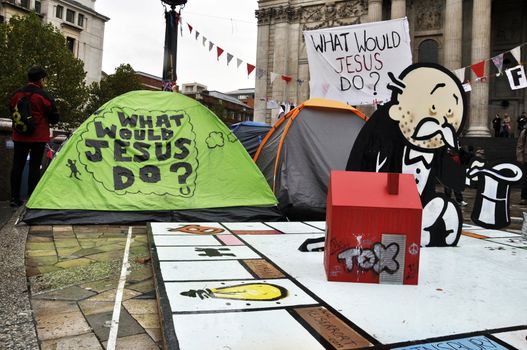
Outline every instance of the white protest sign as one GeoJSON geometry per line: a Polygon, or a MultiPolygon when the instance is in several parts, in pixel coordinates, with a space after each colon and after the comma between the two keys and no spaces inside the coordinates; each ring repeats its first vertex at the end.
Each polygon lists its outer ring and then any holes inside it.
{"type": "Polygon", "coordinates": [[[527,81],[524,69],[524,67],[520,65],[517,66],[509,69],[505,71],[508,78],[511,89],[514,90],[525,88],[527,87],[527,81]]]}
{"type": "Polygon", "coordinates": [[[408,22],[406,18],[393,20],[307,31],[303,31],[308,57],[310,80],[310,98],[317,97],[337,100],[351,105],[370,104],[389,100],[392,92],[386,88],[390,80],[387,73],[391,72],[397,77],[403,69],[412,64],[412,58],[408,22]]]}

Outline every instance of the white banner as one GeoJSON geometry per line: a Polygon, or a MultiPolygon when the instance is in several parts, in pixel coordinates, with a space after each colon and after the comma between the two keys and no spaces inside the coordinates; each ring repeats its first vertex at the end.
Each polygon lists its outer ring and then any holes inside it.
{"type": "Polygon", "coordinates": [[[336,100],[352,105],[369,104],[390,100],[391,92],[386,86],[390,81],[387,73],[391,72],[397,77],[401,71],[412,63],[412,58],[408,22],[406,18],[394,20],[308,31],[303,32],[305,40],[309,66],[310,78],[310,98],[318,97],[336,100]]]}
{"type": "Polygon", "coordinates": [[[509,69],[505,71],[508,78],[511,89],[514,90],[525,88],[527,87],[527,80],[525,74],[524,67],[520,65],[517,66],[509,69]]]}

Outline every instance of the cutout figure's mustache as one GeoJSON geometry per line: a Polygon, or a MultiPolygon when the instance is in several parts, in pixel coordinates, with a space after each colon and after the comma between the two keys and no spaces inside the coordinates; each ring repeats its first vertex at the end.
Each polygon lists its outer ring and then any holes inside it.
{"type": "Polygon", "coordinates": [[[441,125],[437,119],[428,117],[421,120],[416,127],[412,138],[416,140],[425,140],[433,138],[435,135],[439,134],[444,142],[451,148],[456,148],[455,133],[455,129],[445,120],[444,124],[441,125]]]}

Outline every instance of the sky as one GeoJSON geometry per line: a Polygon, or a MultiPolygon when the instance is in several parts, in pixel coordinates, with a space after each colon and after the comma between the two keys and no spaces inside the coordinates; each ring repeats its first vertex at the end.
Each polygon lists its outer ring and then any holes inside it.
{"type": "MultiPolygon", "coordinates": [[[[257,21],[254,14],[257,7],[257,0],[233,0],[220,2],[213,0],[189,0],[181,12],[183,24],[183,37],[178,36],[178,52],[177,65],[178,85],[196,82],[207,86],[209,90],[225,92],[243,88],[254,87],[254,71],[248,78],[246,63],[256,64],[257,21]],[[218,62],[216,54],[216,46],[209,52],[208,40],[225,50],[218,62]],[[228,67],[226,61],[227,51],[234,56],[228,67]],[[202,35],[207,38],[206,46],[202,46],[202,35]],[[237,69],[237,58],[244,61],[237,69]],[[190,35],[187,23],[193,27],[193,31],[190,35]],[[200,33],[199,38],[195,39],[195,30],[200,33]]],[[[120,64],[129,63],[135,70],[162,77],[165,23],[163,3],[159,0],[97,0],[95,4],[96,11],[110,18],[105,27],[103,59],[103,70],[110,75],[120,64]]]]}

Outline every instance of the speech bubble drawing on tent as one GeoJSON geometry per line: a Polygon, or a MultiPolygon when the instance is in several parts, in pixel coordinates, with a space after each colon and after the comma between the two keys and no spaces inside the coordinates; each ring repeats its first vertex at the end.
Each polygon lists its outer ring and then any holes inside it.
{"type": "Polygon", "coordinates": [[[79,138],[76,144],[79,162],[84,165],[88,173],[107,190],[118,194],[135,193],[192,197],[196,183],[196,173],[199,166],[194,127],[187,113],[183,111],[166,111],[121,107],[102,110],[79,130],[79,138]]]}

